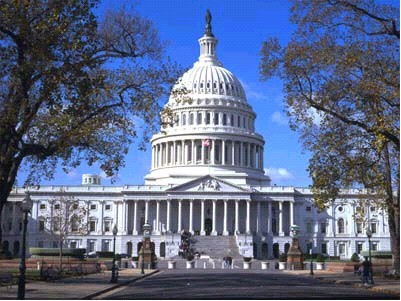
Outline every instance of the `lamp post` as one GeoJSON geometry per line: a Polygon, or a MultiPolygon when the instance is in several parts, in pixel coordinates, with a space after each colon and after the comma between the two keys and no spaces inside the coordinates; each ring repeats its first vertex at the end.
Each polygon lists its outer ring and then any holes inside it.
{"type": "Polygon", "coordinates": [[[32,208],[33,204],[33,202],[31,198],[30,197],[28,192],[25,192],[26,195],[24,199],[21,204],[21,209],[23,213],[23,229],[22,246],[22,250],[20,263],[19,270],[20,272],[18,286],[18,299],[25,299],[25,276],[26,266],[25,262],[26,244],[26,236],[28,220],[28,214],[32,208]]]}
{"type": "Polygon", "coordinates": [[[366,231],[367,237],[368,237],[369,251],[369,272],[370,284],[372,285],[374,284],[373,275],[372,261],[371,254],[371,242],[372,232],[369,227],[366,231]]]}
{"type": "Polygon", "coordinates": [[[313,240],[311,240],[310,243],[310,255],[311,259],[310,264],[310,275],[314,275],[313,268],[313,240]]]}
{"type": "Polygon", "coordinates": [[[117,225],[114,225],[113,232],[112,230],[113,236],[113,257],[112,270],[112,274],[110,282],[112,283],[116,283],[118,279],[117,278],[119,277],[116,277],[116,265],[115,267],[116,262],[115,245],[116,241],[116,237],[118,230],[117,225]]]}

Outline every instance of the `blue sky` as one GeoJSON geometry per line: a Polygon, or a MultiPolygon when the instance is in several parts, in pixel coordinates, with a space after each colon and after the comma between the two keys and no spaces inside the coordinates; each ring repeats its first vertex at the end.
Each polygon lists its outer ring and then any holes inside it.
{"type": "MultiPolygon", "coordinates": [[[[108,9],[118,9],[123,4],[127,10],[137,10],[144,16],[153,21],[155,26],[158,30],[161,39],[168,42],[166,54],[185,68],[190,68],[199,56],[198,39],[203,35],[206,9],[211,10],[213,33],[218,40],[217,53],[219,59],[225,67],[238,77],[244,86],[248,100],[257,114],[256,125],[257,132],[263,135],[266,143],[264,157],[265,167],[271,175],[273,184],[289,186],[308,186],[311,182],[306,171],[310,154],[303,152],[298,133],[291,131],[288,125],[288,121],[283,112],[284,104],[282,84],[277,78],[266,82],[261,82],[258,69],[260,58],[259,54],[263,41],[270,37],[278,37],[281,43],[285,45],[289,40],[296,26],[289,21],[290,13],[290,1],[280,0],[250,0],[246,1],[206,0],[201,1],[189,0],[171,0],[113,1],[109,0],[102,3],[97,11],[100,16],[108,9]]],[[[144,182],[143,178],[149,171],[151,164],[150,146],[146,152],[137,151],[137,146],[133,144],[126,159],[126,166],[121,169],[116,184],[140,184],[144,182]]],[[[53,181],[42,181],[42,184],[57,184],[80,185],[82,173],[101,173],[96,166],[89,167],[83,165],[66,175],[61,171],[57,171],[53,181]]],[[[25,177],[22,172],[17,183],[22,183],[25,177]]],[[[103,179],[103,184],[109,185],[111,180],[103,179]]]]}

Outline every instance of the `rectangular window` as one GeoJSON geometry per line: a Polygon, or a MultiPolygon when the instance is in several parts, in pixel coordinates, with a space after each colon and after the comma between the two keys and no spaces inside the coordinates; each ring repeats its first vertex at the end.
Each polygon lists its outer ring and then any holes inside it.
{"type": "Polygon", "coordinates": [[[306,222],[306,229],[307,233],[312,233],[312,223],[308,222],[307,224],[306,222]]]}
{"type": "Polygon", "coordinates": [[[53,249],[54,248],[58,248],[58,241],[53,241],[52,244],[53,249]]]}
{"type": "Polygon", "coordinates": [[[111,222],[109,221],[105,221],[104,224],[104,231],[106,232],[110,232],[111,226],[111,222]]]}
{"type": "Polygon", "coordinates": [[[95,242],[93,241],[89,241],[88,244],[88,253],[90,252],[94,252],[95,250],[95,242]]]}
{"type": "Polygon", "coordinates": [[[325,241],[323,244],[322,242],[321,249],[322,254],[327,254],[327,244],[325,241]]]}
{"type": "Polygon", "coordinates": [[[72,205],[73,210],[77,210],[78,208],[78,203],[77,202],[72,205]]]}
{"type": "Polygon", "coordinates": [[[93,232],[96,231],[96,221],[90,221],[89,224],[89,231],[93,232]]]}
{"type": "Polygon", "coordinates": [[[8,230],[11,231],[12,229],[12,221],[9,221],[8,224],[8,230]]]}
{"type": "Polygon", "coordinates": [[[358,255],[359,254],[360,254],[363,249],[363,243],[362,242],[358,242],[357,245],[357,251],[356,249],[358,255]]]}
{"type": "Polygon", "coordinates": [[[110,251],[110,242],[108,240],[104,240],[106,241],[103,241],[103,250],[101,251],[110,251]]]}
{"type": "Polygon", "coordinates": [[[43,220],[39,220],[39,231],[44,231],[45,229],[45,221],[43,220]]]}
{"type": "Polygon", "coordinates": [[[209,124],[210,124],[210,120],[211,118],[210,114],[212,113],[208,112],[206,114],[206,122],[204,123],[209,124]]]}
{"type": "Polygon", "coordinates": [[[340,243],[338,249],[339,247],[339,254],[341,255],[345,255],[345,245],[344,243],[340,243]]]}
{"type": "Polygon", "coordinates": [[[306,211],[310,212],[311,210],[311,206],[307,206],[306,209],[306,211]]]}
{"type": "Polygon", "coordinates": [[[74,241],[70,243],[70,248],[74,248],[73,249],[77,248],[77,242],[74,241]]]}
{"type": "Polygon", "coordinates": [[[374,251],[378,251],[378,243],[376,242],[372,242],[371,245],[371,250],[374,251]]]}
{"type": "Polygon", "coordinates": [[[44,244],[43,241],[38,241],[38,246],[39,248],[43,248],[44,244]]]}
{"type": "Polygon", "coordinates": [[[54,209],[56,210],[60,210],[60,204],[55,204],[54,209]]]}
{"type": "Polygon", "coordinates": [[[198,113],[197,116],[197,124],[201,124],[202,120],[202,113],[198,113]]]}
{"type": "Polygon", "coordinates": [[[363,227],[361,222],[357,222],[356,225],[356,233],[361,234],[363,231],[363,227]]]}
{"type": "Polygon", "coordinates": [[[326,223],[321,223],[321,233],[325,234],[326,232],[326,223]]]}
{"type": "Polygon", "coordinates": [[[90,207],[91,210],[96,210],[97,209],[97,205],[95,204],[91,204],[90,207]]]}
{"type": "Polygon", "coordinates": [[[46,204],[40,204],[40,210],[45,210],[46,208],[46,204]]]}
{"type": "Polygon", "coordinates": [[[371,228],[371,232],[375,234],[376,232],[377,234],[377,224],[376,223],[372,223],[370,226],[371,228]]]}
{"type": "Polygon", "coordinates": [[[105,210],[109,210],[107,211],[111,210],[111,205],[110,204],[106,204],[105,206],[105,210]]]}

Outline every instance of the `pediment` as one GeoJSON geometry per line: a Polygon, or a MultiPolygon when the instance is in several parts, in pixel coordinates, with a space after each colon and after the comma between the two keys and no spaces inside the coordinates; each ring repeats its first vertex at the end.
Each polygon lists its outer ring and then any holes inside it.
{"type": "Polygon", "coordinates": [[[249,190],[212,176],[206,176],[178,185],[167,190],[167,191],[184,192],[249,192],[249,190]]]}

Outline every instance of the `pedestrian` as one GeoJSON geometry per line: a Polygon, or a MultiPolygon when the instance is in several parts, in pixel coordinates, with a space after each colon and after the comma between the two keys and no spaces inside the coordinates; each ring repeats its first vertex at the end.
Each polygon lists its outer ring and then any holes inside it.
{"type": "Polygon", "coordinates": [[[367,257],[365,257],[365,259],[363,263],[362,264],[362,280],[363,284],[367,285],[369,282],[370,264],[367,257]]]}

